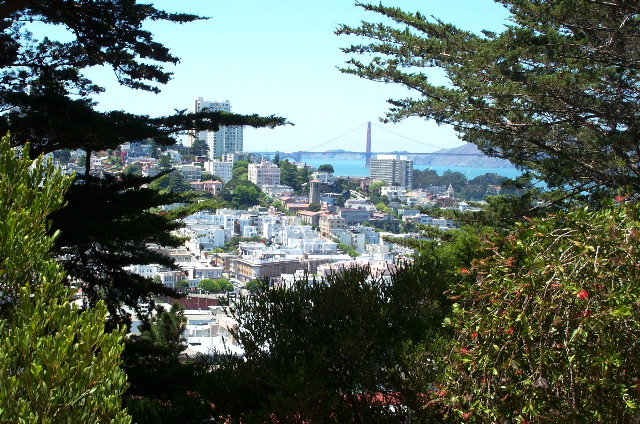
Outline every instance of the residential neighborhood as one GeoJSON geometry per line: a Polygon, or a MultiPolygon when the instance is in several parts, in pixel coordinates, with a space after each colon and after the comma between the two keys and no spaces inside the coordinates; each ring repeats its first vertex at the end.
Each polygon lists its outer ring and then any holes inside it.
{"type": "MultiPolygon", "coordinates": [[[[424,238],[419,230],[423,225],[449,231],[459,226],[457,222],[444,216],[432,216],[424,211],[449,209],[470,210],[469,203],[456,199],[453,186],[431,186],[420,189],[412,189],[412,162],[383,154],[374,160],[370,176],[346,177],[333,175],[333,166],[324,165],[318,170],[305,164],[259,158],[246,153],[228,152],[216,158],[188,147],[161,150],[149,141],[127,143],[115,150],[95,153],[91,158],[91,172],[98,175],[119,172],[155,177],[162,173],[166,174],[154,182],[159,189],[190,192],[200,199],[220,199],[219,207],[201,209],[182,218],[182,227],[175,233],[185,241],[180,248],[153,247],[176,261],[177,270],[154,264],[128,266],[126,271],[151,279],[162,286],[184,292],[188,299],[207,297],[207,301],[183,301],[198,318],[186,328],[189,347],[184,354],[212,349],[220,344],[220,337],[229,336],[229,321],[217,306],[228,293],[246,293],[246,284],[259,279],[272,287],[290,286],[293,281],[306,279],[310,282],[353,267],[365,267],[380,275],[387,274],[403,261],[411,261],[414,252],[401,242],[409,238],[424,238]],[[230,281],[233,290],[210,294],[203,288],[203,281],[230,281]],[[296,178],[284,178],[284,172],[296,178]]],[[[64,156],[54,156],[57,166],[65,172],[83,173],[83,157],[79,150],[64,156]]],[[[167,212],[184,205],[172,204],[161,207],[167,212]]],[[[176,299],[159,299],[171,302],[176,299]]]]}

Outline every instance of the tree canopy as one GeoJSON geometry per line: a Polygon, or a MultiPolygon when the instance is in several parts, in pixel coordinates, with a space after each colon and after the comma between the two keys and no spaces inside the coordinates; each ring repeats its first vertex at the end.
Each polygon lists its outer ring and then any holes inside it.
{"type": "Polygon", "coordinates": [[[639,242],[638,231],[640,209],[637,204],[609,205],[597,211],[584,207],[519,224],[515,232],[496,243],[483,245],[491,255],[473,265],[452,291],[459,303],[451,320],[455,335],[443,363],[445,372],[443,400],[449,404],[458,420],[466,415],[468,422],[555,422],[559,423],[596,422],[628,423],[637,419],[640,400],[637,377],[640,372],[638,365],[640,324],[637,256],[639,242]]]}
{"type": "Polygon", "coordinates": [[[393,275],[391,284],[365,268],[344,270],[321,281],[298,280],[290,287],[267,288],[262,282],[255,283],[253,292],[247,296],[241,295],[230,311],[239,324],[234,336],[245,349],[244,358],[214,356],[200,394],[216,405],[216,414],[231,422],[300,422],[317,423],[378,422],[399,423],[428,416],[433,412],[423,405],[419,393],[423,388],[408,381],[420,372],[429,375],[429,361],[413,361],[406,351],[415,349],[440,326],[449,302],[442,293],[441,281],[426,276],[438,274],[451,264],[437,268],[434,258],[415,266],[402,267],[393,275]],[[388,408],[402,403],[402,408],[388,408]]]}
{"type": "Polygon", "coordinates": [[[317,169],[317,171],[322,172],[334,173],[334,169],[333,165],[329,164],[321,164],[317,169]]]}
{"type": "Polygon", "coordinates": [[[418,12],[410,13],[393,7],[365,4],[360,6],[384,16],[385,23],[364,23],[358,27],[341,26],[337,33],[365,37],[370,43],[345,47],[344,52],[355,56],[342,71],[375,81],[399,83],[414,91],[417,96],[390,100],[391,107],[385,120],[398,121],[411,116],[432,119],[441,124],[451,124],[464,140],[476,144],[484,153],[507,159],[521,167],[531,169],[551,187],[573,188],[576,193],[604,188],[615,189],[630,187],[636,193],[640,191],[639,109],[640,53],[637,47],[640,34],[640,5],[635,1],[598,2],[585,0],[535,1],[497,0],[511,12],[511,21],[503,32],[474,34],[418,12]],[[447,81],[441,84],[433,75],[433,69],[443,71],[447,81]]]}
{"type": "Polygon", "coordinates": [[[307,167],[299,167],[294,163],[291,162],[287,159],[280,161],[281,183],[288,186],[292,187],[294,191],[299,192],[303,189],[303,185],[309,182],[310,173],[307,167]]]}
{"type": "Polygon", "coordinates": [[[132,420],[121,406],[121,395],[126,388],[126,377],[119,367],[124,328],[108,333],[104,332],[106,309],[103,303],[98,303],[94,309],[81,311],[72,301],[70,289],[62,283],[64,275],[62,268],[51,259],[48,253],[55,237],[47,236],[47,215],[63,203],[62,195],[72,181],[69,177],[64,177],[41,158],[34,163],[11,149],[6,136],[0,143],[0,201],[0,273],[3,277],[0,283],[0,414],[2,422],[64,422],[127,423],[132,420]]]}
{"type": "MultiPolygon", "coordinates": [[[[66,194],[66,206],[52,215],[52,232],[61,228],[62,236],[56,240],[55,253],[64,265],[70,279],[81,280],[91,307],[100,299],[105,299],[112,319],[120,313],[119,301],[134,308],[139,298],[168,292],[163,286],[124,270],[127,265],[157,263],[173,267],[173,262],[149,245],[176,246],[181,241],[165,232],[177,228],[176,213],[155,213],[155,208],[165,204],[188,200],[168,193],[158,193],[142,186],[152,181],[131,175],[98,178],[91,175],[91,156],[93,151],[116,149],[121,143],[152,139],[153,147],[174,144],[178,134],[194,130],[217,130],[222,125],[248,125],[258,127],[271,127],[285,123],[284,119],[275,116],[265,117],[205,111],[196,113],[180,111],[168,116],[154,117],[118,111],[97,112],[92,96],[104,90],[85,75],[89,68],[100,66],[111,68],[120,83],[129,88],[156,92],[170,80],[171,74],[164,67],[179,60],[144,27],[150,22],[187,23],[203,18],[193,15],[164,12],[149,4],[141,4],[134,0],[80,0],[71,2],[54,0],[50,1],[0,1],[0,111],[0,132],[10,131],[11,145],[19,147],[29,141],[31,148],[26,150],[32,157],[61,149],[82,149],[85,171],[66,194]]],[[[178,175],[165,178],[177,192],[186,189],[178,175]]],[[[161,165],[170,168],[166,157],[161,165]]]]}
{"type": "Polygon", "coordinates": [[[165,46],[155,41],[152,34],[143,28],[146,22],[163,21],[178,23],[191,22],[202,18],[194,15],[167,13],[151,5],[129,0],[81,0],[71,3],[59,0],[49,2],[33,1],[0,2],[0,16],[3,20],[0,49],[3,53],[0,62],[0,110],[7,111],[0,120],[0,132],[11,131],[12,145],[21,145],[28,141],[32,144],[31,152],[33,156],[67,147],[72,149],[81,148],[90,151],[117,147],[124,142],[154,138],[156,143],[165,145],[176,143],[173,134],[194,129],[218,129],[220,125],[249,125],[258,127],[279,125],[285,122],[282,118],[237,115],[221,112],[179,113],[169,116],[153,118],[119,111],[97,112],[90,97],[103,89],[85,76],[83,71],[91,67],[103,66],[112,68],[119,82],[130,88],[158,92],[161,86],[169,81],[171,74],[163,66],[179,61],[165,46]],[[47,36],[38,39],[36,35],[42,32],[34,27],[43,23],[50,27],[57,27],[70,41],[60,41],[47,36]]]}
{"type": "Polygon", "coordinates": [[[198,284],[198,288],[199,288],[206,292],[213,293],[227,292],[233,290],[233,284],[229,280],[225,279],[220,279],[216,280],[210,279],[202,279],[198,284]]]}
{"type": "Polygon", "coordinates": [[[84,294],[89,301],[89,306],[94,306],[100,299],[106,303],[112,318],[124,313],[120,307],[121,301],[132,308],[137,308],[138,301],[147,297],[150,293],[170,295],[173,291],[155,283],[150,279],[127,271],[123,268],[131,265],[156,263],[171,268],[175,268],[174,261],[157,249],[150,249],[149,244],[177,248],[183,241],[170,233],[183,225],[173,219],[177,215],[156,213],[154,209],[162,205],[183,201],[183,197],[171,192],[161,192],[141,186],[150,182],[151,178],[124,175],[120,177],[108,176],[101,178],[90,176],[87,184],[74,184],[65,198],[68,204],[50,215],[52,227],[60,232],[52,253],[57,256],[70,277],[81,282],[84,294]]]}

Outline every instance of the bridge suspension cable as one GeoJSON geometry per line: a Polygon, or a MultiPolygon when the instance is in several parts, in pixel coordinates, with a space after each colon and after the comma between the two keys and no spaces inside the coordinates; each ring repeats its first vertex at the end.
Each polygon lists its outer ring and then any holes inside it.
{"type": "Polygon", "coordinates": [[[368,124],[366,123],[363,124],[339,136],[327,141],[320,144],[304,150],[301,151],[304,152],[308,152],[314,149],[321,147],[325,145],[341,138],[354,132],[358,130],[364,126],[368,124]]]}
{"type": "Polygon", "coordinates": [[[373,124],[371,124],[377,128],[381,129],[390,133],[408,140],[416,143],[435,148],[439,149],[443,148],[441,146],[437,146],[427,143],[416,140],[402,135],[392,131],[379,125],[373,124]]]}

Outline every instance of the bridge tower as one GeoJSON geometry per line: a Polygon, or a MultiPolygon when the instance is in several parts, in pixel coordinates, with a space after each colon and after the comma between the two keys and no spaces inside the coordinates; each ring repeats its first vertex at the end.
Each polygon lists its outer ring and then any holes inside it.
{"type": "Polygon", "coordinates": [[[365,166],[368,167],[370,166],[371,154],[371,122],[367,122],[367,138],[366,142],[365,161],[365,166]]]}

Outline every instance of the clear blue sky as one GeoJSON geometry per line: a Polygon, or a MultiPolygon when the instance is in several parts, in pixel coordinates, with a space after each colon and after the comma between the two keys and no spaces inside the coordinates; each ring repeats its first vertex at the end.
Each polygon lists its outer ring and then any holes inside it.
{"type": "MultiPolygon", "coordinates": [[[[367,13],[350,0],[155,0],[154,5],[167,11],[192,13],[211,17],[207,20],[183,25],[151,22],[147,27],[182,60],[178,65],[167,67],[175,76],[158,95],[131,90],[117,86],[111,76],[103,71],[92,73],[98,83],[106,87],[108,91],[97,97],[99,109],[108,110],[115,109],[154,116],[170,114],[175,109],[191,109],[196,96],[209,100],[230,100],[232,111],[238,113],[284,116],[296,125],[272,129],[245,129],[245,150],[269,150],[290,151],[305,150],[329,141],[317,150],[339,149],[364,151],[366,136],[366,121],[372,121],[372,147],[374,151],[405,150],[413,152],[432,151],[436,148],[408,140],[400,136],[443,148],[455,147],[462,144],[451,128],[413,118],[398,124],[381,124],[378,120],[388,108],[387,98],[404,98],[409,92],[400,86],[372,82],[339,72],[338,68],[349,58],[338,49],[361,42],[357,38],[333,35],[340,23],[356,26],[360,21],[380,21],[382,17],[374,13],[367,13]]],[[[383,4],[434,16],[468,30],[477,31],[484,29],[502,31],[508,14],[502,7],[490,0],[390,0],[383,4]]]]}

